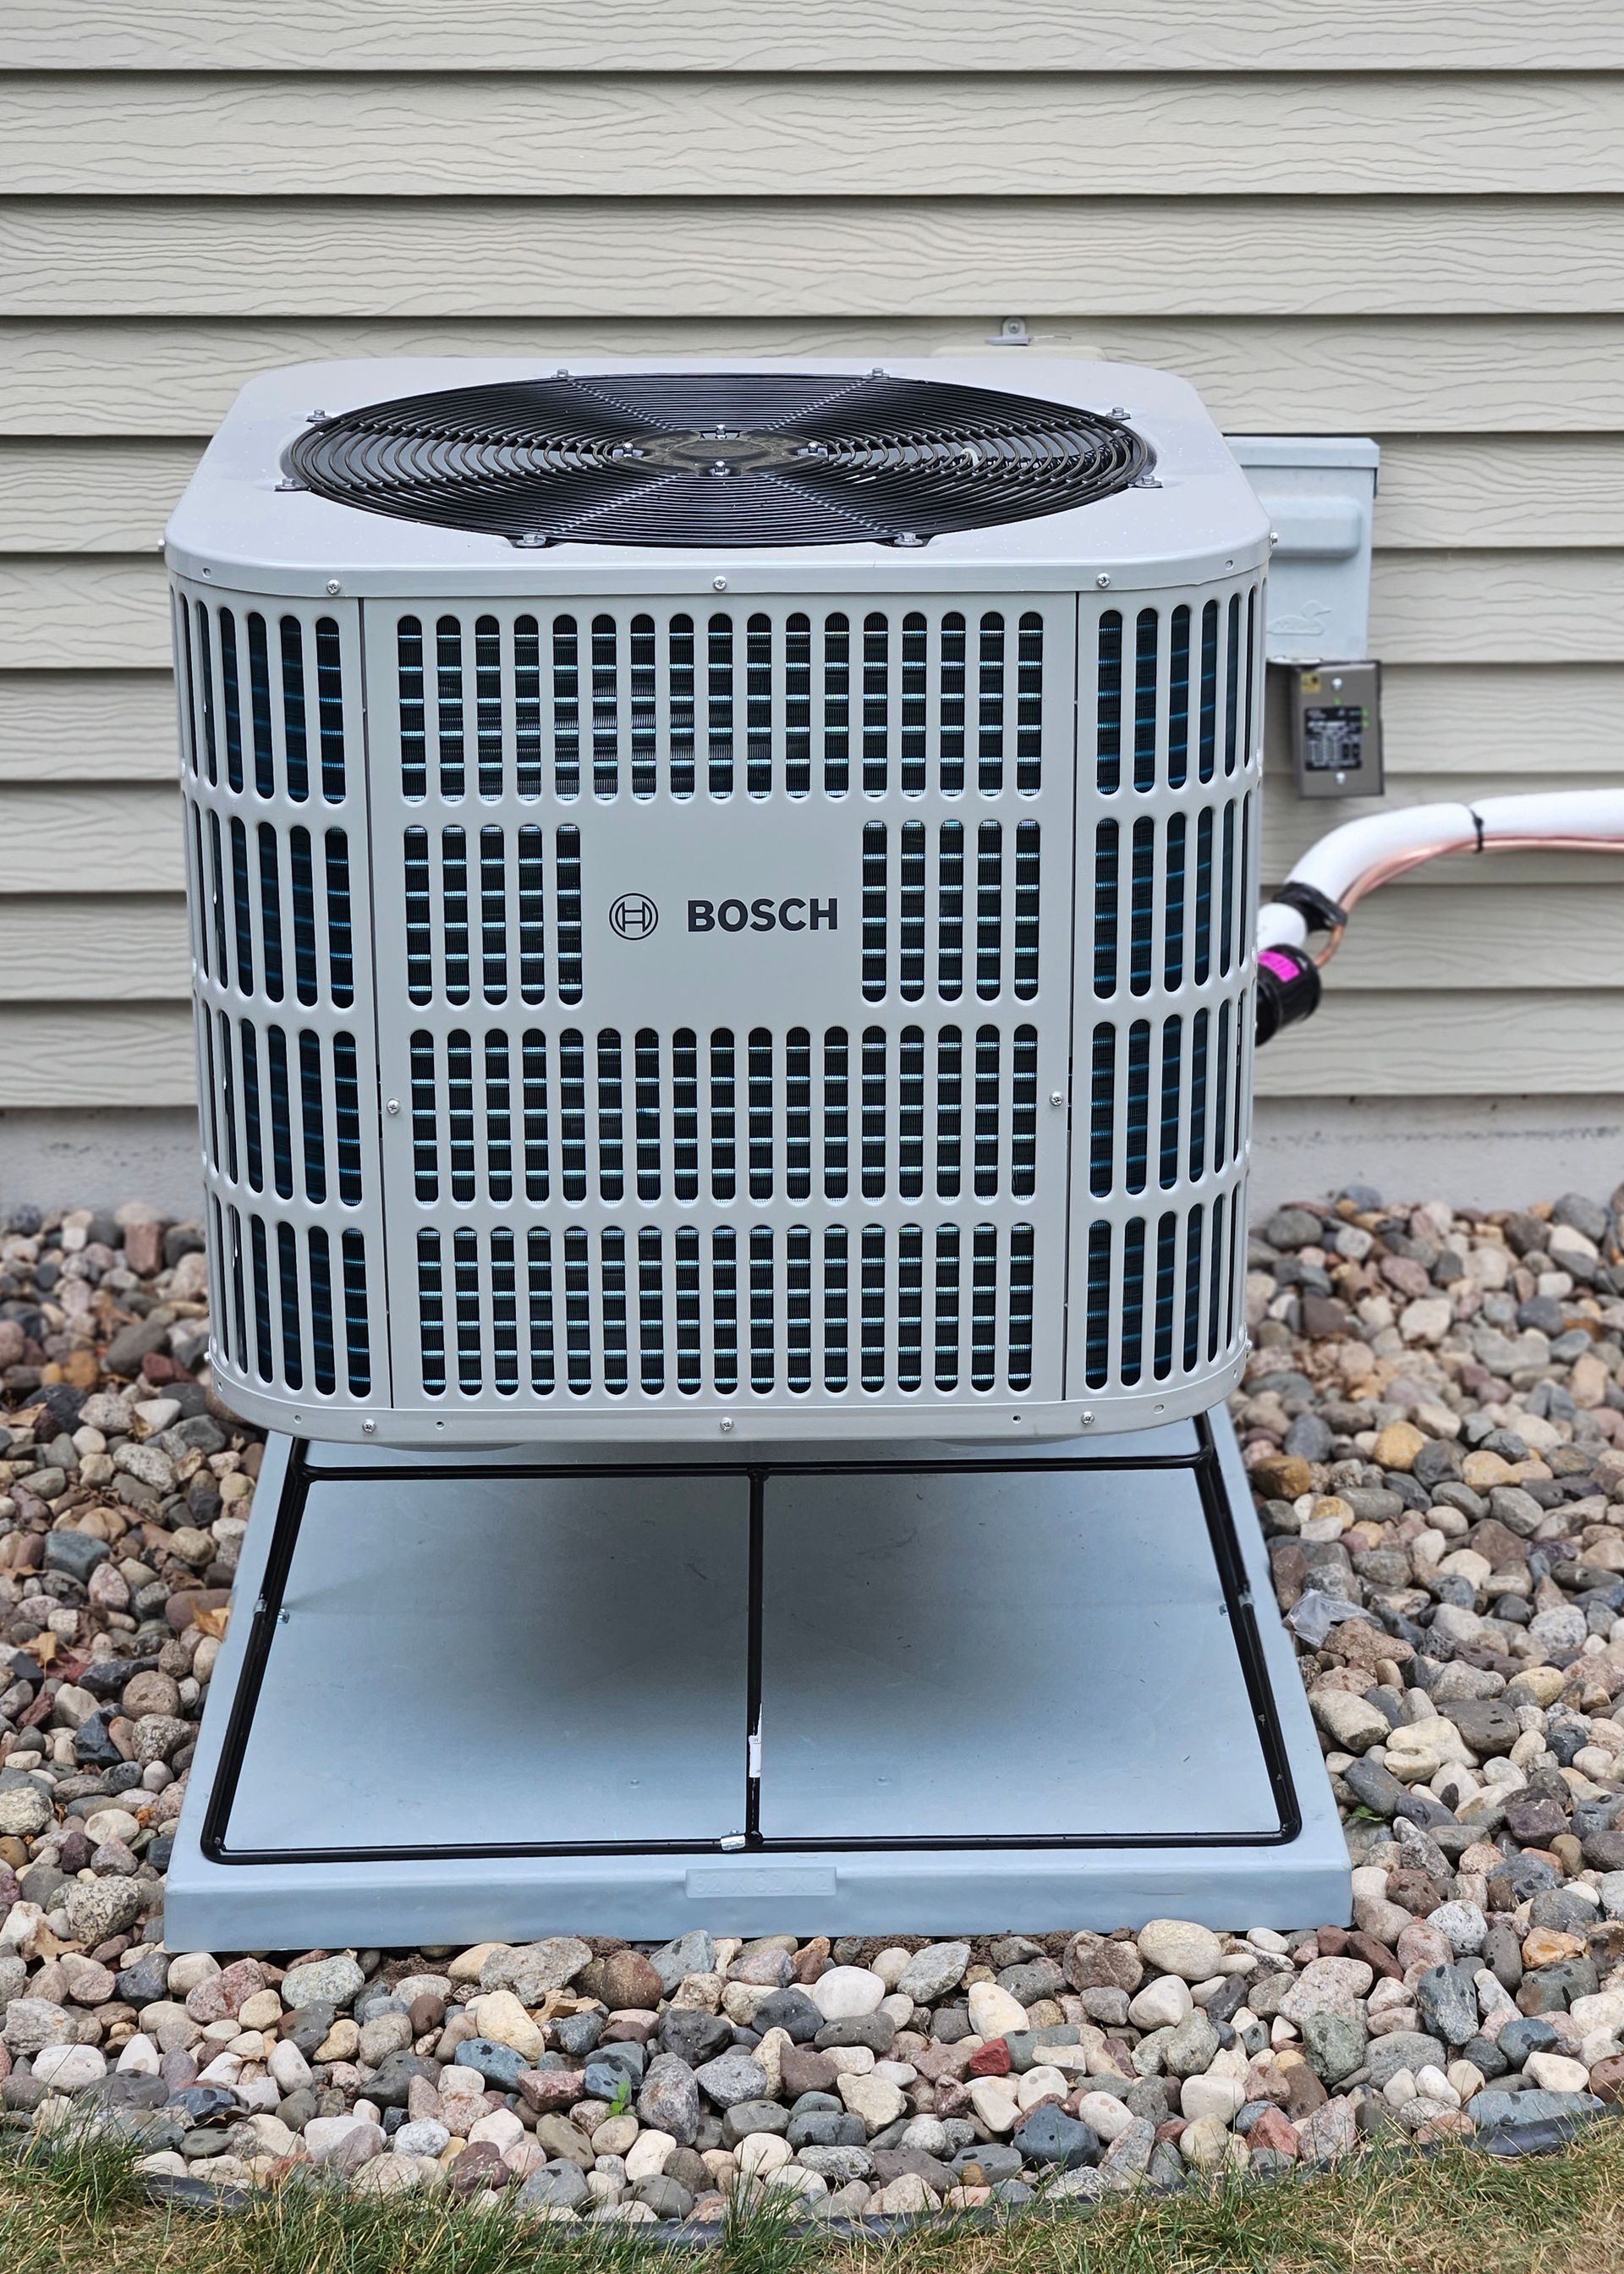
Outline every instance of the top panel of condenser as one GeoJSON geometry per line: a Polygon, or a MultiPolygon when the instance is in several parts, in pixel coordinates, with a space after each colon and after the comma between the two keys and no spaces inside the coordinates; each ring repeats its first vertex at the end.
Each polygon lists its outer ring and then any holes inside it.
{"type": "MultiPolygon", "coordinates": [[[[1070,508],[933,536],[914,546],[872,541],[744,546],[721,540],[681,546],[557,541],[532,549],[510,538],[357,508],[297,486],[289,453],[314,420],[433,391],[553,379],[553,371],[517,360],[402,358],[314,363],[267,373],[244,388],[199,464],[168,530],[168,560],[175,572],[219,587],[290,597],[440,595],[783,593],[891,591],[1151,590],[1231,576],[1260,567],[1269,553],[1267,517],[1193,388],[1177,376],[1140,366],[1003,355],[887,363],[887,378],[982,389],[1115,417],[1149,448],[1145,475],[1108,495],[1070,508]]],[[[583,361],[578,376],[607,380],[650,373],[775,373],[858,382],[871,375],[857,355],[841,361],[583,361]]]]}

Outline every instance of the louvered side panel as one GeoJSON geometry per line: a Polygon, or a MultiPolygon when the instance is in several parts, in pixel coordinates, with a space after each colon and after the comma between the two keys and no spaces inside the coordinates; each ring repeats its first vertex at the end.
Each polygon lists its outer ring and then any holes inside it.
{"type": "Polygon", "coordinates": [[[249,601],[177,582],[172,593],[202,1141],[207,1186],[214,1377],[229,1402],[236,1390],[296,1404],[301,1420],[373,1407],[388,1399],[371,971],[370,898],[358,612],[354,606],[249,601]]]}
{"type": "Polygon", "coordinates": [[[1089,1404],[1128,1397],[1147,1419],[1236,1362],[1244,1346],[1244,1178],[1250,1128],[1263,626],[1261,584],[1245,582],[1081,606],[1079,635],[1079,918],[1067,1396],[1089,1404]]]}

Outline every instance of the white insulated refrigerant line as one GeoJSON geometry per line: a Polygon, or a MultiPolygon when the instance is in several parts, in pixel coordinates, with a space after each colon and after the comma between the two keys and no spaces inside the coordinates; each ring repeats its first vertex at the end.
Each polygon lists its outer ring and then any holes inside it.
{"type": "Polygon", "coordinates": [[[1258,1039],[1267,1042],[1283,1027],[1312,1016],[1320,997],[1320,971],[1337,951],[1352,908],[1372,891],[1430,860],[1452,854],[1542,849],[1624,851],[1624,787],[1478,800],[1472,803],[1437,803],[1368,816],[1331,832],[1298,861],[1277,894],[1259,910],[1257,939],[1259,956],[1258,1039]],[[1321,944],[1311,953],[1306,943],[1322,934],[1321,944]]]}

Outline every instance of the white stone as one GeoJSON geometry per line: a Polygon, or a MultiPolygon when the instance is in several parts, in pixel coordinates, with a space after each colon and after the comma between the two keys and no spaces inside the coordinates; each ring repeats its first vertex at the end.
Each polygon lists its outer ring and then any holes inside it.
{"type": "Polygon", "coordinates": [[[505,2108],[493,2111],[473,2126],[468,2135],[470,2144],[475,2142],[492,2142],[500,2151],[515,2145],[524,2137],[524,2127],[515,2112],[505,2108]]]}
{"type": "Polygon", "coordinates": [[[1149,1922],[1136,1938],[1139,1951],[1147,1964],[1191,1983],[1200,1981],[1218,1971],[1224,1951],[1220,1938],[1213,1931],[1192,1922],[1172,1919],[1159,1919],[1149,1922]]]}
{"type": "MultiPolygon", "coordinates": [[[[1530,2053],[1524,2065],[1525,2072],[1541,2089],[1560,2092],[1582,2092],[1588,2090],[1589,2075],[1583,2064],[1577,2060],[1550,2052],[1530,2053]]],[[[36,2056],[36,2074],[40,2062],[48,2056],[36,2056]]]]}
{"type": "Polygon", "coordinates": [[[967,2093],[976,2117],[993,2136],[1001,2136],[1012,2131],[1021,2111],[1005,2080],[993,2077],[977,2077],[967,2080],[967,2093]]]}
{"type": "Polygon", "coordinates": [[[1436,2064],[1427,2063],[1414,2074],[1417,2096],[1453,2107],[1459,2107],[1461,2096],[1443,2070],[1436,2064]]]}
{"type": "Polygon", "coordinates": [[[827,2022],[858,2019],[877,2011],[890,1987],[880,1975],[863,1967],[833,1967],[808,1987],[808,1994],[827,2022]]]}
{"type": "Polygon", "coordinates": [[[516,2052],[528,2062],[536,2061],[545,2049],[545,2030],[530,2018],[518,1997],[510,1991],[500,1990],[485,1993],[470,2004],[469,2012],[481,2035],[516,2052]]]}
{"type": "Polygon", "coordinates": [[[267,2063],[269,2073],[285,2096],[312,2082],[312,2071],[304,2055],[290,2039],[280,2039],[270,2048],[267,2063]]]}
{"type": "Polygon", "coordinates": [[[640,2180],[662,2174],[678,2144],[674,2136],[657,2128],[642,2131],[625,2154],[627,2180],[634,2187],[640,2180]]]}
{"type": "Polygon", "coordinates": [[[1194,2010],[1189,1985],[1176,1975],[1167,1975],[1152,1981],[1139,1992],[1130,2002],[1129,2015],[1134,2025],[1144,2031],[1178,2024],[1194,2010]]]}
{"type": "Polygon", "coordinates": [[[1026,2010],[1018,1999],[994,1981],[973,1983],[968,1992],[968,2014],[972,2030],[985,2040],[1004,2037],[1013,2031],[1025,2031],[1029,2026],[1026,2010]]]}
{"type": "Polygon", "coordinates": [[[1120,2100],[1103,2091],[1092,2091],[1081,2095],[1077,2105],[1077,2113],[1080,2120],[1086,2123],[1108,2144],[1118,2137],[1136,2121],[1132,2111],[1120,2100]]]}
{"type": "Polygon", "coordinates": [[[107,2074],[107,2059],[99,2048],[86,2044],[71,2044],[44,2046],[32,2057],[34,2077],[58,2092],[71,2094],[99,2082],[107,2074]]]}
{"type": "Polygon", "coordinates": [[[1017,2079],[1017,2101],[1021,2110],[1028,2110],[1047,2097],[1054,2096],[1064,2099],[1071,2089],[1071,2081],[1059,2068],[1045,2064],[1037,2064],[1017,2079]]]}
{"type": "Polygon", "coordinates": [[[161,2054],[151,2038],[139,2031],[126,2041],[119,2054],[116,2066],[117,2074],[138,2075],[155,2075],[160,2072],[161,2054]]]}
{"type": "Polygon", "coordinates": [[[373,2128],[370,2119],[352,2112],[335,2116],[312,2118],[306,2123],[303,2135],[312,2163],[322,2164],[332,2159],[353,2135],[373,2128]]]}
{"type": "Polygon", "coordinates": [[[1409,2068],[1402,2068],[1395,2072],[1382,2089],[1383,2097],[1391,2107],[1399,2108],[1418,2097],[1418,2088],[1416,2076],[1409,2068]]]}
{"type": "Polygon", "coordinates": [[[875,2068],[876,2058],[872,2049],[866,2046],[833,2046],[824,2050],[823,2057],[832,2064],[838,2075],[867,2075],[875,2068]]]}
{"type": "Polygon", "coordinates": [[[895,2084],[874,2075],[847,2073],[838,2077],[838,2089],[846,2110],[861,2118],[871,2135],[883,2129],[906,2113],[906,2104],[902,2090],[895,2084]]]}
{"type": "Polygon", "coordinates": [[[222,1971],[218,1962],[209,1953],[194,1952],[177,1954],[170,1962],[167,1974],[167,1983],[171,1996],[183,2000],[189,1992],[222,1971]]]}
{"type": "Polygon", "coordinates": [[[733,2150],[740,2178],[764,2177],[779,2170],[790,2161],[792,2151],[786,2140],[778,2135],[768,2133],[752,2133],[745,2136],[733,2150]]]}
{"type": "Polygon", "coordinates": [[[893,1946],[877,1953],[870,1962],[870,1970],[877,1974],[885,1985],[888,1992],[895,1991],[908,1965],[912,1954],[899,1946],[893,1946]]]}
{"type": "Polygon", "coordinates": [[[1233,2077],[1208,2073],[1188,2077],[1182,2082],[1180,2098],[1181,2112],[1187,2120],[1214,2118],[1228,2127],[1245,2100],[1244,2084],[1233,2077]]]}

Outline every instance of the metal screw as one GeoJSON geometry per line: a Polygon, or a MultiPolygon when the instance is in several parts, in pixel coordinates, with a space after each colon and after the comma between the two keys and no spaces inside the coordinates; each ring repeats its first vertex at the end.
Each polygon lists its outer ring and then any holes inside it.
{"type": "Polygon", "coordinates": [[[386,1103],[386,1112],[390,1115],[398,1115],[401,1110],[400,1102],[396,1099],[388,1099],[386,1103]]]}
{"type": "Polygon", "coordinates": [[[1109,587],[1111,580],[1109,575],[1105,573],[1101,573],[1096,576],[1095,581],[1098,587],[1101,589],[1106,589],[1109,587]]]}
{"type": "Polygon", "coordinates": [[[731,1418],[720,1419],[718,1426],[721,1434],[730,1434],[733,1431],[734,1424],[731,1418]]]}
{"type": "Polygon", "coordinates": [[[361,1425],[362,1434],[369,1435],[375,1434],[377,1426],[375,1420],[370,1419],[364,1419],[361,1425]]]}
{"type": "Polygon", "coordinates": [[[288,1609],[284,1608],[278,1613],[278,1625],[285,1626],[290,1622],[290,1613],[288,1609]]]}
{"type": "Polygon", "coordinates": [[[898,532],[892,541],[894,546],[902,548],[916,548],[922,546],[926,540],[919,534],[912,531],[898,532]]]}
{"type": "Polygon", "coordinates": [[[884,380],[888,375],[883,367],[873,367],[868,374],[871,380],[884,380]]]}
{"type": "Polygon", "coordinates": [[[727,589],[727,578],[722,575],[713,578],[713,588],[719,592],[727,589]]]}
{"type": "Polygon", "coordinates": [[[328,415],[323,409],[315,409],[307,415],[306,424],[318,425],[327,421],[328,415]]]}
{"type": "Polygon", "coordinates": [[[329,596],[335,596],[341,592],[342,587],[340,580],[336,578],[329,578],[327,583],[326,589],[329,596]]]}
{"type": "Polygon", "coordinates": [[[553,376],[556,380],[568,380],[571,375],[567,368],[560,367],[555,370],[553,376]]]}
{"type": "Polygon", "coordinates": [[[1277,547],[1280,542],[1279,532],[1272,530],[1269,533],[1269,541],[1272,548],[1277,547]]]}
{"type": "Polygon", "coordinates": [[[1125,420],[1131,414],[1126,407],[1119,404],[1111,406],[1109,415],[1114,418],[1125,420]]]}
{"type": "Polygon", "coordinates": [[[1059,1107],[1063,1105],[1064,1101],[1063,1092],[1059,1090],[1053,1090],[1049,1095],[1049,1102],[1052,1107],[1059,1107]]]}
{"type": "Polygon", "coordinates": [[[1081,1415],[1081,1422],[1086,1427],[1092,1426],[1095,1418],[1094,1412],[1090,1410],[1085,1410],[1081,1415]]]}
{"type": "Polygon", "coordinates": [[[307,486],[296,478],[289,478],[279,481],[274,486],[278,493],[287,493],[303,492],[307,486]]]}

